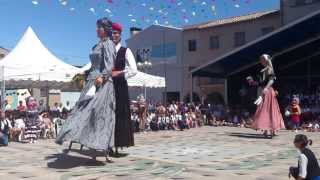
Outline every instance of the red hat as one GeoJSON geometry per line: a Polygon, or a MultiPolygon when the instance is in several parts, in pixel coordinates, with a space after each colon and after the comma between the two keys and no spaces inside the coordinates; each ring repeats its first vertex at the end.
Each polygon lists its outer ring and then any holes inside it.
{"type": "Polygon", "coordinates": [[[117,31],[122,32],[122,28],[121,24],[117,23],[113,23],[112,28],[113,30],[117,31]]]}

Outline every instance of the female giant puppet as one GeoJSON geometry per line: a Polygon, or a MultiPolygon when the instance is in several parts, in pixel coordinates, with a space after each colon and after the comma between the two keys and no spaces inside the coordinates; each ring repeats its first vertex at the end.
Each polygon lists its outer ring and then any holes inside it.
{"type": "MultiPolygon", "coordinates": [[[[114,146],[115,111],[115,100],[114,89],[112,79],[112,69],[116,54],[115,46],[114,45],[110,38],[112,26],[112,22],[106,18],[102,18],[97,21],[97,34],[100,40],[92,49],[90,56],[91,63],[91,67],[88,72],[87,81],[82,91],[79,99],[69,117],[63,126],[56,140],[57,143],[62,144],[63,141],[67,140],[72,142],[76,142],[91,149],[98,150],[102,150],[106,152],[106,161],[111,162],[108,157],[108,150],[114,146]]],[[[95,155],[93,157],[95,160],[95,155]]]]}
{"type": "Polygon", "coordinates": [[[265,54],[260,57],[260,63],[265,67],[261,70],[260,87],[263,89],[261,94],[255,102],[258,106],[255,114],[253,118],[254,119],[253,128],[257,130],[263,130],[266,137],[271,137],[275,135],[277,131],[284,128],[284,124],[282,116],[280,110],[275,91],[272,86],[276,79],[270,55],[265,54]]]}

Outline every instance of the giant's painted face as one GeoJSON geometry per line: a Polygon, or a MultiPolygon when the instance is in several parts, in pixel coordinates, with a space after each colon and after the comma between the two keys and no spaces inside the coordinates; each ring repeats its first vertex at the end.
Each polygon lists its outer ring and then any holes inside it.
{"type": "Polygon", "coordinates": [[[27,108],[30,110],[35,110],[37,107],[37,103],[35,99],[36,98],[30,97],[27,99],[26,105],[27,103],[27,108]]]}

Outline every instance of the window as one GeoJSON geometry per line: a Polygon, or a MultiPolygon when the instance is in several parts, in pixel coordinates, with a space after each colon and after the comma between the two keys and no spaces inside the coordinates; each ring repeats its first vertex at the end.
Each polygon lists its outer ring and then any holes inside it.
{"type": "Polygon", "coordinates": [[[262,35],[265,35],[273,31],[274,29],[274,27],[270,26],[272,27],[265,27],[261,29],[262,35]]]}
{"type": "Polygon", "coordinates": [[[46,88],[41,88],[40,91],[40,97],[46,97],[48,94],[48,89],[46,88]]]}
{"type": "Polygon", "coordinates": [[[188,49],[191,53],[191,51],[196,51],[197,47],[197,41],[195,40],[189,40],[188,43],[188,49]]]}
{"type": "Polygon", "coordinates": [[[210,49],[218,49],[220,47],[219,40],[219,36],[211,36],[210,39],[209,46],[210,44],[210,49]]]}
{"type": "Polygon", "coordinates": [[[245,32],[235,32],[234,35],[234,46],[237,47],[244,45],[246,43],[246,39],[245,34],[246,36],[245,32]]]}

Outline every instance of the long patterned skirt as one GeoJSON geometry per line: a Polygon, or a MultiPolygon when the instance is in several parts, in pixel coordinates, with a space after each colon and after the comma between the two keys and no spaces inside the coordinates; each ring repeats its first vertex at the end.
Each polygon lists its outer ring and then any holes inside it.
{"type": "Polygon", "coordinates": [[[70,141],[79,143],[89,148],[99,150],[106,150],[114,146],[114,138],[115,116],[115,106],[114,89],[112,81],[106,81],[101,87],[97,89],[96,93],[93,97],[87,98],[86,94],[90,88],[94,85],[95,80],[89,80],[85,86],[81,94],[79,99],[70,115],[61,129],[56,139],[56,143],[60,144],[64,141],[70,141]]]}
{"type": "Polygon", "coordinates": [[[31,139],[38,139],[38,137],[40,133],[40,121],[38,111],[27,111],[26,114],[26,119],[25,126],[26,124],[25,133],[25,138],[30,140],[31,139]]]}
{"type": "Polygon", "coordinates": [[[258,106],[255,114],[253,118],[254,122],[252,127],[257,130],[272,130],[276,131],[285,128],[283,118],[281,114],[279,106],[274,89],[271,86],[263,95],[263,102],[258,106]]]}

